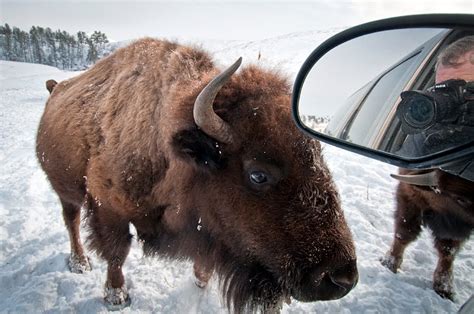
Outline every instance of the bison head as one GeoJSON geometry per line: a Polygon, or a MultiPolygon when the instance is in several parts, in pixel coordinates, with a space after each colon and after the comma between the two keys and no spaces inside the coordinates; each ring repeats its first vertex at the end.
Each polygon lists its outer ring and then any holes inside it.
{"type": "MultiPolygon", "coordinates": [[[[273,72],[250,66],[233,76],[240,64],[240,60],[183,101],[192,103],[194,126],[175,133],[171,142],[174,151],[179,157],[176,165],[169,168],[180,169],[180,185],[176,185],[175,199],[180,208],[186,209],[194,215],[194,232],[199,232],[205,244],[199,246],[197,254],[216,270],[227,297],[228,304],[239,312],[247,309],[270,308],[289,296],[304,302],[342,298],[354,287],[358,279],[354,245],[341,208],[338,194],[323,158],[320,143],[307,137],[297,129],[291,117],[289,85],[284,78],[273,72]]],[[[166,215],[169,221],[179,221],[177,209],[166,215]]]]}

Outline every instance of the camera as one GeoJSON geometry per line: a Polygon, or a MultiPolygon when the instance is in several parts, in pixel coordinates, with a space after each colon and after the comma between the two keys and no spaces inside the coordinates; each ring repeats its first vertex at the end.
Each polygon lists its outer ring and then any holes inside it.
{"type": "Polygon", "coordinates": [[[403,131],[408,134],[419,133],[426,130],[439,123],[444,124],[463,124],[474,119],[472,113],[474,109],[474,82],[467,82],[463,80],[449,80],[436,84],[425,91],[406,91],[401,93],[401,101],[397,108],[396,113],[401,122],[403,131]]]}

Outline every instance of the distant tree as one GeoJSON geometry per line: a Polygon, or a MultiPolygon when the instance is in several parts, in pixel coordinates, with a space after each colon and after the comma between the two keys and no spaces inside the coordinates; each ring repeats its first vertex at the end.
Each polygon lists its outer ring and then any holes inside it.
{"type": "Polygon", "coordinates": [[[92,64],[96,62],[98,58],[98,52],[95,44],[93,40],[91,39],[87,39],[87,41],[86,41],[89,47],[87,57],[87,61],[92,64]]]}
{"type": "Polygon", "coordinates": [[[90,38],[96,45],[103,45],[109,42],[105,34],[99,31],[94,31],[90,38]]]}
{"type": "Polygon", "coordinates": [[[67,42],[66,44],[67,39],[64,33],[59,30],[57,30],[54,35],[55,37],[55,41],[57,44],[57,48],[56,53],[57,51],[57,56],[58,66],[62,68],[68,68],[68,57],[67,42]]]}
{"type": "Polygon", "coordinates": [[[57,61],[56,48],[56,42],[54,34],[52,30],[48,27],[45,30],[45,41],[47,46],[48,52],[47,64],[50,65],[56,66],[58,65],[57,61]]]}
{"type": "Polygon", "coordinates": [[[12,55],[12,31],[9,25],[7,24],[6,24],[0,28],[0,33],[2,36],[2,55],[6,58],[4,59],[10,60],[12,55]]]}
{"type": "Polygon", "coordinates": [[[84,51],[87,44],[87,36],[85,32],[81,31],[79,31],[76,36],[77,38],[77,46],[75,55],[75,59],[80,63],[81,63],[85,62],[84,57],[85,59],[85,53],[84,51]]]}
{"type": "Polygon", "coordinates": [[[97,56],[99,57],[103,56],[106,44],[109,42],[105,34],[99,31],[94,31],[90,38],[95,47],[96,53],[97,51],[97,56]]]}
{"type": "Polygon", "coordinates": [[[79,44],[86,44],[86,42],[87,36],[85,32],[81,31],[80,31],[78,32],[77,33],[77,40],[79,44]]]}
{"type": "Polygon", "coordinates": [[[11,59],[13,61],[23,61],[22,58],[22,53],[20,45],[20,29],[16,27],[13,27],[12,32],[12,40],[11,59]]]}
{"type": "Polygon", "coordinates": [[[44,54],[42,50],[41,43],[40,35],[38,30],[34,25],[30,30],[30,37],[32,53],[32,58],[33,58],[32,62],[39,63],[41,63],[40,64],[44,62],[44,54]]]}

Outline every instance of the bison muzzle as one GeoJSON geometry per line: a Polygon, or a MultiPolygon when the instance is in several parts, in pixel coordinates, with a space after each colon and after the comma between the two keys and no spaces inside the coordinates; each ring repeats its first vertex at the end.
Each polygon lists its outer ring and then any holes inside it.
{"type": "Polygon", "coordinates": [[[354,245],[341,208],[337,192],[322,156],[320,143],[302,134],[292,121],[290,110],[290,89],[287,80],[275,71],[248,66],[237,73],[241,58],[225,71],[219,72],[208,54],[201,50],[165,41],[142,39],[113,53],[82,74],[58,84],[47,84],[51,92],[41,120],[37,137],[37,156],[62,204],[64,219],[70,235],[71,249],[69,264],[72,271],[81,272],[91,269],[79,237],[80,209],[85,208],[89,230],[88,245],[109,264],[104,299],[109,306],[126,306],[130,301],[124,282],[122,267],[129,250],[132,238],[128,226],[133,223],[146,254],[193,260],[197,284],[203,288],[214,272],[217,276],[229,310],[237,312],[278,309],[282,301],[291,298],[307,302],[341,298],[354,287],[358,279],[354,245]]]}

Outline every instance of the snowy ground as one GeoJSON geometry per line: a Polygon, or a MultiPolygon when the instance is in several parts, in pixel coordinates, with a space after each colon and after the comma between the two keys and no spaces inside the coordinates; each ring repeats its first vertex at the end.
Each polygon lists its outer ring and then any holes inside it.
{"type": "MultiPolygon", "coordinates": [[[[48,94],[44,85],[45,80],[53,78],[59,81],[77,74],[45,66],[0,61],[0,308],[0,312],[46,312],[50,313],[67,312],[90,313],[107,311],[102,302],[102,291],[107,265],[92,254],[93,271],[82,275],[70,273],[66,265],[69,249],[68,235],[62,221],[60,205],[37,161],[34,152],[36,129],[48,94]]],[[[420,239],[407,249],[404,263],[399,274],[392,274],[377,261],[387,250],[392,239],[395,182],[388,176],[396,168],[326,145],[324,153],[339,188],[345,213],[356,243],[360,276],[359,284],[347,297],[336,301],[305,304],[297,302],[284,306],[283,313],[317,312],[322,313],[434,313],[455,312],[474,290],[474,241],[467,242],[455,261],[454,281],[457,298],[455,303],[440,298],[431,288],[432,275],[437,259],[429,232],[425,230],[420,239]]],[[[192,282],[191,263],[144,258],[138,246],[135,242],[124,267],[132,303],[125,313],[147,312],[160,313],[225,313],[215,280],[206,291],[199,290],[192,282]]],[[[207,42],[202,45],[213,52],[221,64],[228,65],[242,54],[245,62],[252,62],[282,68],[292,80],[303,60],[317,44],[338,29],[319,32],[296,33],[257,42],[207,42]]]]}

